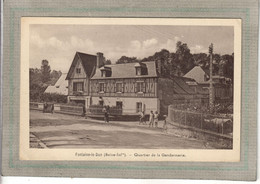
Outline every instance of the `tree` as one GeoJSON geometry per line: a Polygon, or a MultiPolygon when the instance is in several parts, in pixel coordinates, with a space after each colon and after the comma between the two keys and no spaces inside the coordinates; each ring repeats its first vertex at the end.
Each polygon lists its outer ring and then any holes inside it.
{"type": "Polygon", "coordinates": [[[111,60],[105,60],[105,63],[103,64],[107,65],[111,65],[112,64],[111,60]]]}
{"type": "Polygon", "coordinates": [[[122,56],[121,58],[117,60],[116,64],[130,63],[134,63],[139,61],[136,57],[132,57],[122,56]]]}
{"type": "Polygon", "coordinates": [[[60,71],[52,70],[52,72],[50,74],[50,83],[51,85],[55,85],[55,84],[62,74],[62,72],[60,71]]]}
{"type": "Polygon", "coordinates": [[[49,62],[46,60],[42,60],[41,71],[41,78],[43,83],[45,83],[49,81],[50,81],[50,75],[51,69],[49,65],[49,62]]]}
{"type": "Polygon", "coordinates": [[[191,53],[190,54],[190,49],[188,47],[186,43],[182,43],[181,41],[178,41],[176,45],[176,51],[175,56],[171,62],[173,63],[171,64],[177,67],[177,74],[178,76],[182,76],[192,69],[195,65],[194,63],[194,59],[191,53]]]}

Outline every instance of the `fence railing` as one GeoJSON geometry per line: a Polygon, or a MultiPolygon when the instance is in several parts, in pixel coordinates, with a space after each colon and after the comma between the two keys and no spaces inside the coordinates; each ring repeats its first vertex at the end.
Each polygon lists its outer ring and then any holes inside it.
{"type": "Polygon", "coordinates": [[[83,115],[84,113],[84,107],[82,106],[75,106],[59,104],[52,104],[50,105],[54,105],[52,110],[48,110],[49,106],[50,107],[48,103],[47,106],[48,104],[47,108],[44,108],[44,103],[32,102],[30,102],[30,109],[43,111],[44,112],[53,112],[54,109],[54,112],[66,113],[68,114],[83,115]]]}
{"type": "Polygon", "coordinates": [[[219,134],[225,135],[229,135],[233,133],[233,118],[232,116],[218,115],[207,114],[176,109],[171,106],[169,106],[168,111],[168,119],[175,124],[179,124],[179,125],[191,127],[199,129],[208,131],[219,134]]]}
{"type": "Polygon", "coordinates": [[[39,103],[35,102],[30,102],[30,109],[38,109],[39,107],[39,103]]]}
{"type": "MultiPolygon", "coordinates": [[[[90,107],[86,109],[86,114],[89,115],[104,115],[103,108],[102,106],[98,107],[97,106],[93,107],[90,106],[90,107]]],[[[123,112],[122,108],[114,107],[110,107],[108,111],[110,115],[114,115],[114,116],[118,115],[122,115],[123,113],[123,112]]]]}

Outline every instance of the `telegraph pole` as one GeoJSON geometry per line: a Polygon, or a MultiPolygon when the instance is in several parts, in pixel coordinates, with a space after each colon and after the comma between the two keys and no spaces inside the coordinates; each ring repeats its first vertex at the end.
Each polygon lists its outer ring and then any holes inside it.
{"type": "Polygon", "coordinates": [[[214,111],[214,94],[213,79],[212,80],[213,74],[213,45],[211,42],[211,45],[209,47],[210,63],[210,79],[209,83],[210,81],[209,92],[209,103],[210,113],[213,113],[214,111]]]}

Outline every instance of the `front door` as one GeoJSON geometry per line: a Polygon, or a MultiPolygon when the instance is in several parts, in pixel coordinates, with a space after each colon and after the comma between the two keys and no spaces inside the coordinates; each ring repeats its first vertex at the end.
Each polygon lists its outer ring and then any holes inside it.
{"type": "Polygon", "coordinates": [[[142,112],[142,103],[141,102],[137,102],[136,105],[136,111],[137,113],[142,112]]]}

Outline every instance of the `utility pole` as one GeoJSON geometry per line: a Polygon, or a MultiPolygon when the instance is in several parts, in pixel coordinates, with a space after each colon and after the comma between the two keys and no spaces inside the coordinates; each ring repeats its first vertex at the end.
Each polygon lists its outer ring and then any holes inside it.
{"type": "Polygon", "coordinates": [[[210,79],[209,83],[210,81],[209,92],[209,103],[210,113],[213,113],[214,111],[214,94],[213,79],[212,80],[213,76],[213,45],[211,42],[211,45],[209,47],[210,63],[210,79]]]}

